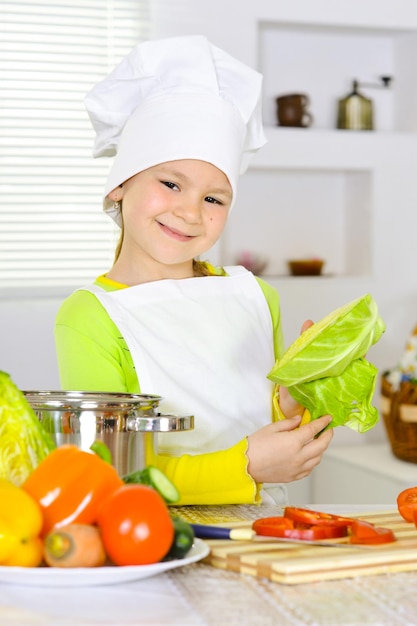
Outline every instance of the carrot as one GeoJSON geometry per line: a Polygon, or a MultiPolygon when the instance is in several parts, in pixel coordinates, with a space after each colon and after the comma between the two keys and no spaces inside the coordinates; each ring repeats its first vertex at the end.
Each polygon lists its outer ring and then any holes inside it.
{"type": "Polygon", "coordinates": [[[84,524],[73,524],[51,531],[45,538],[43,544],[43,553],[44,559],[47,565],[55,567],[67,568],[84,567],[96,567],[103,566],[107,558],[101,538],[100,531],[96,526],[84,524]]]}

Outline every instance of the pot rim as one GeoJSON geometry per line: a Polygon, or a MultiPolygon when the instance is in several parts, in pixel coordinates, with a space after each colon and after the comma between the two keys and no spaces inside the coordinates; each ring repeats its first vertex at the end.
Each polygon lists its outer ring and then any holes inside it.
{"type": "Polygon", "coordinates": [[[33,409],[39,410],[43,408],[47,409],[51,408],[64,410],[86,408],[84,409],[118,408],[116,409],[129,408],[133,409],[138,406],[143,407],[156,408],[163,397],[152,394],[133,394],[113,392],[106,392],[51,390],[43,390],[39,391],[27,390],[21,391],[33,409]]]}

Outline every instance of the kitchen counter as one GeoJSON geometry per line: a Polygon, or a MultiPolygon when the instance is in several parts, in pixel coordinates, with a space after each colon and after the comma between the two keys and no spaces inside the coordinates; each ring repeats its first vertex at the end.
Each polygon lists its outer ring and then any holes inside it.
{"type": "MultiPolygon", "coordinates": [[[[409,626],[417,624],[417,572],[404,572],[288,586],[247,575],[212,567],[200,561],[150,578],[128,583],[97,587],[43,588],[1,584],[0,589],[0,626],[195,626],[239,626],[246,624],[253,626],[409,626]]],[[[393,509],[392,504],[367,506],[360,505],[315,505],[310,508],[336,513],[349,514],[393,509]]],[[[276,508],[265,505],[259,507],[242,507],[251,511],[250,517],[280,513],[276,508]]]]}

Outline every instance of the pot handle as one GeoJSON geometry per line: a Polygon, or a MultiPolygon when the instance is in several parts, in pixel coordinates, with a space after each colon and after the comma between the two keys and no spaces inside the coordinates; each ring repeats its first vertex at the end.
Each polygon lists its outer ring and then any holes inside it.
{"type": "Polygon", "coordinates": [[[194,429],[194,416],[180,416],[168,414],[157,414],[152,416],[134,415],[127,420],[126,427],[127,431],[140,432],[173,432],[186,431],[194,429]]]}

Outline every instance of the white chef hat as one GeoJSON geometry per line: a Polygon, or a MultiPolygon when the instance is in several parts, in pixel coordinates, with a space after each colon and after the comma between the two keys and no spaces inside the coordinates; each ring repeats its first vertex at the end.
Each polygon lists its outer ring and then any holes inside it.
{"type": "Polygon", "coordinates": [[[99,82],[86,96],[85,105],[96,133],[94,157],[115,156],[105,187],[104,208],[120,225],[120,217],[106,195],[136,173],[163,162],[184,159],[195,159],[209,162],[225,173],[229,180],[235,199],[238,176],[246,170],[251,157],[265,142],[261,117],[261,95],[262,75],[210,43],[204,36],[186,36],[144,42],[136,46],[103,81],[99,82]]]}

